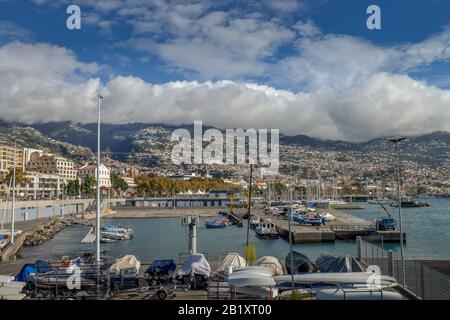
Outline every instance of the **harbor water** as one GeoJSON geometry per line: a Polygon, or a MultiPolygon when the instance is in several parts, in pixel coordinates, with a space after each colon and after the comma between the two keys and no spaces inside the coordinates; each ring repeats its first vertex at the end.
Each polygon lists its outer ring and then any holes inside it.
{"type": "MultiPolygon", "coordinates": [[[[125,254],[135,254],[142,262],[150,262],[155,259],[168,258],[178,260],[179,254],[187,251],[188,235],[187,229],[181,225],[181,219],[150,219],[103,219],[103,223],[120,223],[133,229],[135,236],[132,240],[102,245],[103,254],[109,259],[114,259],[125,254]]],[[[403,208],[403,218],[407,241],[405,247],[405,254],[407,259],[434,259],[441,260],[450,259],[450,251],[447,247],[450,243],[450,199],[426,199],[431,203],[431,207],[411,208],[403,208]]],[[[201,219],[197,232],[197,251],[207,254],[210,259],[216,260],[230,252],[235,252],[244,255],[247,229],[244,223],[244,227],[230,226],[224,229],[205,229],[205,219],[201,219]]],[[[52,239],[36,247],[26,247],[21,250],[23,258],[32,260],[36,258],[58,260],[65,255],[77,256],[87,251],[95,251],[95,244],[80,244],[81,240],[88,231],[88,227],[75,226],[64,229],[52,239]]],[[[334,255],[342,255],[346,254],[355,255],[357,250],[355,241],[337,241],[333,243],[303,244],[295,244],[294,249],[314,259],[322,253],[334,255]]],[[[255,245],[257,257],[268,255],[274,256],[283,261],[289,251],[289,243],[283,239],[271,240],[261,240],[256,237],[254,231],[250,229],[250,242],[255,245]]],[[[383,210],[377,205],[362,203],[365,209],[348,211],[353,215],[371,220],[377,219],[379,214],[383,214],[383,210]]],[[[379,246],[383,245],[386,249],[393,250],[395,254],[399,254],[399,243],[378,243],[379,246]]],[[[389,208],[394,217],[398,220],[398,208],[389,208]]]]}

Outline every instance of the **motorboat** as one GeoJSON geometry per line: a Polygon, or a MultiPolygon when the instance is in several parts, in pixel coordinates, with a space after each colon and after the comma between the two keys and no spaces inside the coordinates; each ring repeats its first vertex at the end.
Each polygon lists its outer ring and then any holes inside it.
{"type": "Polygon", "coordinates": [[[247,263],[246,259],[236,253],[229,253],[224,259],[219,267],[215,272],[217,275],[221,276],[226,277],[233,273],[233,271],[237,268],[246,267],[247,263]]]}
{"type": "Polygon", "coordinates": [[[318,272],[318,267],[306,256],[298,252],[294,251],[292,251],[292,261],[291,258],[291,253],[288,253],[285,259],[285,266],[288,274],[292,274],[291,269],[293,266],[293,272],[294,274],[301,273],[307,273],[318,272]]]}
{"type": "Polygon", "coordinates": [[[279,236],[274,223],[269,219],[261,219],[261,220],[257,226],[255,227],[255,231],[258,238],[263,239],[277,239],[279,236]]]}
{"type": "Polygon", "coordinates": [[[103,236],[102,237],[100,240],[101,243],[115,243],[119,241],[118,239],[113,239],[107,238],[103,236]]]}
{"type": "Polygon", "coordinates": [[[138,275],[140,268],[141,264],[139,260],[133,255],[126,255],[117,259],[113,265],[109,268],[109,273],[112,277],[121,278],[134,278],[138,275]]]}
{"type": "Polygon", "coordinates": [[[109,225],[106,225],[101,228],[101,232],[102,236],[103,236],[110,239],[125,240],[131,239],[134,237],[133,230],[130,228],[123,226],[119,224],[115,225],[111,224],[107,224],[109,225]]]}
{"type": "Polygon", "coordinates": [[[188,257],[181,267],[176,273],[176,278],[182,282],[182,284],[191,286],[194,289],[202,289],[206,288],[208,279],[210,275],[211,271],[211,267],[206,259],[203,254],[197,253],[188,257]]]}
{"type": "Polygon", "coordinates": [[[232,298],[236,298],[239,295],[244,295],[248,297],[259,299],[271,299],[278,296],[278,289],[276,288],[276,284],[272,275],[272,269],[265,267],[247,267],[236,269],[228,278],[228,284],[231,290],[232,298]]]}
{"type": "MultiPolygon", "coordinates": [[[[116,225],[110,224],[104,226],[100,228],[101,235],[100,242],[105,243],[113,243],[122,240],[128,240],[134,238],[133,229],[125,227],[119,224],[116,225]]],[[[89,230],[85,237],[80,242],[84,244],[87,243],[91,243],[95,242],[96,238],[95,230],[95,226],[92,226],[89,230]]]]}
{"type": "Polygon", "coordinates": [[[271,274],[272,276],[283,275],[283,268],[281,264],[278,259],[272,256],[263,256],[255,261],[254,265],[257,266],[268,268],[270,271],[271,269],[271,274]]]}
{"type": "Polygon", "coordinates": [[[293,221],[297,222],[300,224],[308,224],[316,226],[319,226],[325,223],[324,218],[319,215],[315,215],[310,214],[306,215],[294,214],[293,217],[293,221]]]}
{"type": "Polygon", "coordinates": [[[176,269],[176,264],[174,260],[167,259],[165,260],[154,260],[144,273],[144,277],[149,285],[157,285],[169,282],[176,269]]]}
{"type": "Polygon", "coordinates": [[[214,228],[212,229],[219,228],[225,228],[227,225],[225,221],[218,219],[207,219],[205,222],[206,229],[207,228],[214,228]]]}

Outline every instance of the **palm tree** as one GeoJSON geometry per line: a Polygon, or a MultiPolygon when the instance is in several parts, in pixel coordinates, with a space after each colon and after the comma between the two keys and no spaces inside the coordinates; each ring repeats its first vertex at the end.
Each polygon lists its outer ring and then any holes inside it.
{"type": "MultiPolygon", "coordinates": [[[[30,179],[27,178],[23,172],[21,168],[16,168],[16,175],[15,179],[16,181],[16,185],[26,184],[30,183],[30,179]]],[[[4,176],[4,180],[3,178],[4,183],[10,181],[14,174],[14,170],[12,167],[4,176]]]]}

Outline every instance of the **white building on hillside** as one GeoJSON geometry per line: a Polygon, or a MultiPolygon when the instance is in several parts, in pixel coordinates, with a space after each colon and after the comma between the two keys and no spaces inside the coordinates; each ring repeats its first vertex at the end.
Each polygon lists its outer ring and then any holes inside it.
{"type": "MultiPolygon", "coordinates": [[[[110,188],[111,186],[110,171],[104,164],[101,164],[100,167],[99,176],[99,180],[100,188],[110,188]]],[[[95,179],[97,176],[97,166],[95,165],[87,164],[79,168],[78,172],[78,176],[81,181],[81,182],[88,176],[93,176],[95,179]]]]}

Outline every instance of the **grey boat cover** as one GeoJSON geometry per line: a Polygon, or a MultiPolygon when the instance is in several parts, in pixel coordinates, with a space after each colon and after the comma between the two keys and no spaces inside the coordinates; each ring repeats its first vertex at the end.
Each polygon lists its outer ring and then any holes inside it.
{"type": "Polygon", "coordinates": [[[189,256],[181,267],[177,272],[176,275],[179,276],[202,275],[208,277],[209,277],[211,270],[210,266],[203,254],[194,254],[189,256]]]}
{"type": "Polygon", "coordinates": [[[321,272],[334,272],[332,273],[341,272],[361,272],[365,271],[362,265],[357,261],[355,257],[348,255],[336,257],[329,255],[321,254],[315,262],[321,272]]]}
{"type": "MultiPolygon", "coordinates": [[[[293,251],[294,270],[294,274],[297,273],[305,273],[318,272],[319,269],[307,256],[295,251],[293,251]]],[[[285,264],[288,274],[291,274],[291,256],[289,252],[285,259],[285,264]]]]}

